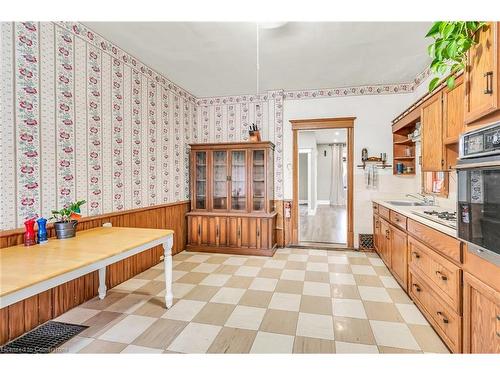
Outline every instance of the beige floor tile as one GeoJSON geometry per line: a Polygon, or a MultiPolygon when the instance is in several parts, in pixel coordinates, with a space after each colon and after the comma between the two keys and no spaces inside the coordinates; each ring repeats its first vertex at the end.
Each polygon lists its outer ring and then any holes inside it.
{"type": "Polygon", "coordinates": [[[382,283],[385,288],[393,288],[400,289],[400,286],[393,276],[381,276],[379,277],[382,283]]]}
{"type": "Polygon", "coordinates": [[[333,316],[347,317],[361,319],[367,319],[367,318],[362,301],[358,299],[345,299],[333,298],[333,316]]]}
{"type": "Polygon", "coordinates": [[[354,343],[337,341],[335,343],[336,353],[341,354],[378,354],[379,351],[376,345],[370,345],[354,343]]]}
{"type": "Polygon", "coordinates": [[[219,303],[238,304],[238,303],[246,290],[238,288],[233,288],[221,287],[210,301],[219,303]]]}
{"type": "Polygon", "coordinates": [[[420,325],[429,325],[429,324],[417,307],[413,304],[402,304],[396,303],[395,306],[399,311],[402,317],[407,324],[420,325]]]}
{"type": "Polygon", "coordinates": [[[328,257],[328,263],[330,264],[347,265],[349,264],[349,260],[347,256],[339,255],[331,255],[329,256],[328,257]]]}
{"type": "Polygon", "coordinates": [[[328,256],[310,255],[308,259],[307,260],[308,262],[319,263],[328,263],[328,256]]]}
{"type": "Polygon", "coordinates": [[[305,281],[309,281],[325,283],[329,283],[330,281],[328,272],[310,271],[306,271],[305,276],[305,281]]]}
{"type": "Polygon", "coordinates": [[[240,266],[244,264],[247,260],[247,258],[245,257],[235,257],[233,256],[228,258],[222,263],[225,265],[240,266]]]}
{"type": "Polygon", "coordinates": [[[276,287],[275,292],[285,293],[298,294],[302,294],[303,290],[304,282],[300,281],[286,280],[279,280],[276,287]]]}
{"type": "Polygon", "coordinates": [[[176,266],[172,269],[179,271],[191,272],[189,271],[191,271],[199,265],[199,263],[189,262],[181,262],[176,266]]]}
{"type": "Polygon", "coordinates": [[[158,319],[149,317],[133,315],[129,315],[106,331],[99,336],[100,340],[110,341],[124,343],[129,344],[133,341],[150,326],[158,319]]]}
{"type": "Polygon", "coordinates": [[[305,272],[307,271],[301,270],[292,270],[284,269],[282,272],[280,279],[284,280],[303,281],[305,280],[305,272]]]}
{"type": "Polygon", "coordinates": [[[120,292],[124,292],[128,293],[134,291],[148,283],[149,281],[148,279],[144,279],[132,278],[112,288],[113,291],[120,292]]]}
{"type": "MultiPolygon", "coordinates": [[[[184,276],[188,274],[188,272],[187,271],[183,271],[173,270],[172,273],[172,279],[174,282],[178,280],[184,276]]],[[[157,281],[165,281],[165,276],[163,273],[156,278],[154,279],[157,281]]]]}
{"type": "Polygon", "coordinates": [[[233,274],[225,284],[224,286],[233,288],[237,288],[248,289],[254,278],[252,277],[238,276],[234,276],[233,274]]]}
{"type": "Polygon", "coordinates": [[[298,316],[298,312],[294,312],[279,310],[273,310],[269,309],[266,313],[261,324],[260,331],[290,335],[294,336],[296,331],[298,316]]]}
{"type": "Polygon", "coordinates": [[[276,252],[273,257],[273,259],[278,260],[283,260],[287,261],[288,259],[288,254],[283,254],[276,252]]]}
{"type": "Polygon", "coordinates": [[[386,266],[373,266],[373,268],[377,274],[377,275],[382,276],[391,276],[391,274],[389,270],[388,270],[386,266]]]}
{"type": "Polygon", "coordinates": [[[220,265],[219,264],[201,263],[199,265],[192,270],[192,272],[211,273],[216,272],[214,271],[220,267],[220,265]]]}
{"type": "Polygon", "coordinates": [[[199,284],[202,280],[206,278],[207,274],[203,273],[189,272],[175,281],[181,283],[194,284],[199,284]]]}
{"type": "Polygon", "coordinates": [[[91,353],[95,354],[112,353],[120,353],[127,345],[127,344],[115,342],[111,342],[103,340],[93,340],[91,343],[79,351],[79,353],[91,353]]]}
{"type": "Polygon", "coordinates": [[[296,334],[297,336],[301,336],[317,338],[330,340],[334,340],[334,335],[333,320],[332,316],[325,315],[304,313],[300,312],[298,318],[296,334]]]}
{"type": "Polygon", "coordinates": [[[364,344],[369,345],[375,345],[376,343],[374,336],[372,332],[371,327],[368,320],[343,317],[334,317],[334,325],[335,339],[338,341],[356,343],[364,344]]]}
{"type": "Polygon", "coordinates": [[[362,301],[365,308],[365,311],[369,320],[389,321],[394,322],[404,322],[404,321],[394,303],[390,303],[369,301],[362,301]]]}
{"type": "Polygon", "coordinates": [[[356,282],[353,275],[349,273],[341,273],[331,272],[329,273],[330,279],[330,284],[347,285],[356,285],[356,282]]]}
{"type": "Polygon", "coordinates": [[[77,336],[76,336],[64,343],[59,347],[56,349],[55,353],[76,353],[94,341],[94,339],[92,338],[77,336]]]}
{"type": "Polygon", "coordinates": [[[263,332],[259,331],[253,343],[250,353],[292,353],[293,351],[294,336],[288,335],[271,333],[267,332],[263,332]]]}
{"type": "Polygon", "coordinates": [[[339,298],[360,299],[360,297],[358,289],[356,285],[350,285],[335,284],[331,285],[331,293],[332,297],[337,298],[339,298]]]}
{"type": "Polygon", "coordinates": [[[80,324],[90,327],[85,330],[79,334],[79,336],[88,337],[96,337],[100,335],[104,331],[116,324],[121,320],[127,316],[121,313],[114,312],[108,311],[102,311],[80,324]]]}
{"type": "Polygon", "coordinates": [[[349,257],[349,263],[352,265],[369,265],[373,264],[369,261],[369,258],[355,257],[349,257]]]}
{"type": "Polygon", "coordinates": [[[217,287],[201,285],[197,285],[199,286],[196,286],[183,297],[184,299],[202,301],[208,301],[212,299],[214,295],[218,292],[219,288],[217,287]]]}
{"type": "Polygon", "coordinates": [[[210,353],[249,353],[258,331],[227,327],[223,327],[211,345],[207,352],[210,353]]]}
{"type": "Polygon", "coordinates": [[[186,327],[188,323],[183,321],[166,319],[158,319],[147,329],[132,342],[132,344],[142,346],[160,349],[166,349],[182,330],[186,327]]]}
{"type": "Polygon", "coordinates": [[[251,290],[247,290],[243,295],[239,302],[240,305],[267,308],[272,297],[273,293],[271,292],[251,290]]]}
{"type": "Polygon", "coordinates": [[[161,281],[156,281],[152,280],[154,281],[149,281],[148,283],[137,289],[132,293],[136,294],[145,295],[155,296],[162,291],[165,290],[165,282],[161,281]]]}
{"type": "Polygon", "coordinates": [[[392,300],[386,289],[382,287],[360,286],[358,288],[360,295],[363,300],[379,302],[392,302],[392,300]]]}
{"type": "Polygon", "coordinates": [[[335,342],[331,340],[327,340],[323,339],[308,337],[296,336],[294,342],[293,353],[316,354],[324,354],[335,353],[335,342]]]}
{"type": "Polygon", "coordinates": [[[119,300],[110,306],[106,308],[106,311],[110,311],[122,313],[126,313],[128,314],[136,310],[141,306],[147,302],[151,297],[150,295],[136,294],[128,294],[127,296],[119,300]]]}
{"type": "Polygon", "coordinates": [[[192,256],[187,259],[187,261],[197,263],[201,263],[205,262],[211,257],[210,255],[200,254],[193,254],[192,256]]]}
{"type": "Polygon", "coordinates": [[[386,290],[389,295],[394,303],[402,303],[413,304],[413,303],[407,294],[401,289],[391,288],[387,288],[386,290]]]}
{"type": "Polygon", "coordinates": [[[263,267],[264,265],[267,261],[267,259],[260,258],[256,257],[249,257],[243,265],[248,266],[263,267]]]}
{"type": "Polygon", "coordinates": [[[194,288],[195,288],[195,284],[186,284],[174,282],[172,286],[174,298],[182,298],[194,288]]]}
{"type": "Polygon", "coordinates": [[[218,326],[196,323],[192,322],[180,333],[168,347],[167,350],[182,353],[205,353],[211,345],[221,329],[222,328],[218,326]]]}
{"type": "Polygon", "coordinates": [[[301,262],[307,262],[309,257],[308,254],[304,254],[302,253],[300,254],[292,254],[288,255],[288,261],[301,262]]]}
{"type": "Polygon", "coordinates": [[[423,352],[419,350],[411,350],[399,348],[388,347],[379,345],[378,348],[380,353],[385,354],[422,354],[423,352]]]}
{"type": "Polygon", "coordinates": [[[157,349],[146,347],[134,345],[128,345],[125,349],[120,352],[120,353],[125,354],[159,354],[163,353],[163,349],[157,349]]]}
{"type": "Polygon", "coordinates": [[[306,267],[306,271],[326,272],[328,272],[328,264],[326,263],[317,263],[309,261],[308,260],[306,267]]]}
{"type": "MultiPolygon", "coordinates": [[[[353,275],[357,285],[364,286],[384,287],[383,283],[382,282],[378,276],[368,275],[354,274],[356,275],[353,275]]],[[[356,259],[358,258],[354,258],[352,259],[356,259]]]]}
{"type": "Polygon", "coordinates": [[[293,294],[285,293],[275,292],[272,297],[269,306],[270,309],[290,311],[299,311],[300,306],[301,302],[301,295],[297,294],[293,294]]]}
{"type": "Polygon", "coordinates": [[[226,256],[216,255],[215,256],[211,256],[205,263],[214,264],[222,264],[227,258],[226,256]]]}
{"type": "Polygon", "coordinates": [[[115,292],[111,289],[106,295],[106,297],[101,300],[97,296],[81,305],[79,307],[90,309],[103,310],[110,306],[119,300],[127,296],[129,293],[119,292],[115,292]]]}
{"type": "Polygon", "coordinates": [[[187,259],[192,256],[192,254],[187,252],[188,251],[182,251],[178,253],[174,255],[173,254],[173,259],[179,261],[183,261],[187,259]]]}
{"type": "Polygon", "coordinates": [[[201,310],[207,303],[203,301],[199,301],[182,299],[178,301],[169,309],[164,313],[163,318],[185,321],[191,321],[201,310]]]}
{"type": "Polygon", "coordinates": [[[234,274],[239,268],[239,266],[233,265],[228,265],[222,264],[216,271],[216,273],[223,274],[234,275],[234,274]]]}
{"type": "Polygon", "coordinates": [[[260,278],[256,277],[252,282],[249,288],[251,290],[272,291],[274,291],[276,287],[278,280],[279,279],[260,278]]]}
{"type": "Polygon", "coordinates": [[[267,309],[254,307],[238,305],[234,310],[227,320],[224,325],[228,327],[244,329],[251,330],[258,330],[260,326],[265,313],[267,309]]]}
{"type": "Polygon", "coordinates": [[[304,295],[319,296],[326,297],[330,297],[331,295],[330,285],[326,283],[322,283],[305,281],[304,283],[303,292],[304,295]]]}
{"type": "Polygon", "coordinates": [[[253,277],[257,276],[257,275],[260,271],[260,267],[248,266],[240,266],[236,272],[234,274],[238,276],[242,276],[253,277]]]}
{"type": "Polygon", "coordinates": [[[385,266],[382,260],[377,256],[378,257],[370,257],[368,258],[371,265],[374,266],[385,266]]]}
{"type": "Polygon", "coordinates": [[[315,314],[332,315],[332,302],[331,298],[327,297],[323,297],[303,295],[301,299],[300,308],[300,312],[307,313],[315,314]]]}
{"type": "MultiPolygon", "coordinates": [[[[163,267],[160,269],[151,268],[145,271],[134,277],[134,279],[142,279],[149,280],[153,280],[160,275],[164,273],[164,271],[163,267]]],[[[133,279],[129,279],[132,280],[134,280],[133,279]]]]}
{"type": "Polygon", "coordinates": [[[258,274],[257,276],[260,278],[266,278],[275,279],[279,279],[281,276],[283,270],[282,269],[272,268],[262,268],[258,274]]]}
{"type": "Polygon", "coordinates": [[[349,257],[366,257],[366,254],[364,252],[356,251],[349,251],[345,250],[347,251],[343,251],[344,254],[349,257]]]}
{"type": "Polygon", "coordinates": [[[349,264],[328,264],[329,272],[338,273],[342,273],[346,274],[347,273],[351,273],[351,268],[349,264]]]}
{"type": "Polygon", "coordinates": [[[313,249],[309,249],[308,252],[309,255],[314,256],[327,256],[329,252],[330,251],[325,250],[313,249]]]}
{"type": "Polygon", "coordinates": [[[85,321],[86,321],[100,312],[100,310],[83,308],[81,307],[76,307],[59,316],[52,320],[56,321],[75,324],[80,324],[85,321]]]}
{"type": "Polygon", "coordinates": [[[135,315],[147,316],[157,318],[163,316],[166,311],[165,299],[162,297],[154,297],[147,301],[147,302],[131,313],[135,315]]]}
{"type": "Polygon", "coordinates": [[[445,345],[430,325],[417,325],[409,324],[408,326],[413,336],[417,342],[421,350],[427,353],[449,353],[449,351],[445,345]]]}
{"type": "Polygon", "coordinates": [[[212,303],[207,303],[192,320],[194,322],[222,326],[227,320],[233,311],[236,306],[228,304],[212,303]]]}
{"type": "Polygon", "coordinates": [[[290,251],[291,254],[303,254],[308,255],[308,251],[307,249],[297,248],[291,248],[290,251]]]}
{"type": "Polygon", "coordinates": [[[287,261],[285,268],[285,269],[292,270],[306,270],[307,263],[305,262],[291,261],[287,261]]]}
{"type": "Polygon", "coordinates": [[[357,265],[351,264],[351,269],[353,274],[364,275],[377,275],[374,269],[371,265],[357,265]]]}
{"type": "Polygon", "coordinates": [[[420,350],[420,348],[407,325],[403,323],[390,322],[371,320],[370,324],[377,343],[379,345],[414,350],[420,350]]]}
{"type": "Polygon", "coordinates": [[[207,276],[207,277],[201,281],[199,285],[204,285],[220,287],[226,284],[226,283],[231,277],[231,275],[223,274],[219,274],[213,273],[208,275],[207,276]]]}
{"type": "Polygon", "coordinates": [[[265,268],[282,269],[285,267],[286,263],[286,261],[284,260],[268,259],[265,263],[263,267],[265,268]]]}

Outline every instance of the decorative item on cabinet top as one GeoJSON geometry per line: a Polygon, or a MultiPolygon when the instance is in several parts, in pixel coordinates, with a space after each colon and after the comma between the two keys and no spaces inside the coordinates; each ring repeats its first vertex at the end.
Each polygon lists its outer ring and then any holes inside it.
{"type": "Polygon", "coordinates": [[[275,224],[277,215],[274,205],[274,144],[270,142],[239,142],[235,143],[191,144],[191,212],[187,213],[188,223],[188,250],[272,256],[276,247],[275,224]]]}

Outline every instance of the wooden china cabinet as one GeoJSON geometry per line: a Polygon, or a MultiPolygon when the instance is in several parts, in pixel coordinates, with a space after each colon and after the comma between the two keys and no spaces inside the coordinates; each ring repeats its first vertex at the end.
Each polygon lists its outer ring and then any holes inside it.
{"type": "Polygon", "coordinates": [[[191,178],[191,212],[187,213],[188,227],[188,250],[210,252],[218,252],[235,254],[272,256],[276,248],[275,226],[276,214],[274,207],[274,145],[270,142],[247,142],[237,143],[192,144],[190,154],[191,178]]]}

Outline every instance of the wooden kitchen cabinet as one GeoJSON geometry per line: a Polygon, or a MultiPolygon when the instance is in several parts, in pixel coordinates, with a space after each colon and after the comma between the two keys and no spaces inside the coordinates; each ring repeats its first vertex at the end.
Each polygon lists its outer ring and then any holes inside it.
{"type": "Polygon", "coordinates": [[[379,214],[374,214],[373,217],[373,239],[375,251],[380,255],[379,244],[381,234],[380,219],[378,215],[379,214]]]}
{"type": "Polygon", "coordinates": [[[463,75],[456,79],[455,87],[452,89],[445,88],[443,92],[443,146],[444,144],[443,157],[445,162],[443,170],[450,170],[456,166],[458,156],[458,147],[460,134],[465,131],[464,120],[464,90],[463,75]]]}
{"type": "Polygon", "coordinates": [[[470,124],[495,111],[500,108],[499,97],[498,93],[500,81],[498,80],[499,68],[498,64],[499,56],[499,22],[488,22],[477,34],[477,44],[469,50],[467,58],[467,65],[465,75],[465,113],[464,115],[465,123],[470,124]]]}
{"type": "Polygon", "coordinates": [[[464,272],[464,299],[463,312],[464,324],[463,347],[464,353],[500,353],[500,292],[494,289],[467,272],[464,272]]]}
{"type": "Polygon", "coordinates": [[[407,267],[408,263],[407,246],[407,240],[408,236],[405,232],[397,228],[390,224],[389,232],[390,231],[389,237],[390,245],[389,245],[391,256],[391,268],[394,276],[403,288],[403,289],[407,290],[407,267]]]}
{"type": "Polygon", "coordinates": [[[422,133],[422,171],[426,172],[439,171],[443,171],[445,163],[443,155],[443,92],[438,92],[424,103],[422,107],[421,119],[422,133]]]}
{"type": "Polygon", "coordinates": [[[388,268],[391,268],[391,260],[390,237],[390,226],[388,222],[384,219],[380,217],[380,234],[378,243],[379,247],[379,254],[385,263],[388,268]]]}

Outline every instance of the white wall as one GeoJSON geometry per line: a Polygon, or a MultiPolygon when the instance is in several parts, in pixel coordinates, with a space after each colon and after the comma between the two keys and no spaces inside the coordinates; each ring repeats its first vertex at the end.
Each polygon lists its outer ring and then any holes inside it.
{"type": "Polygon", "coordinates": [[[379,170],[378,188],[374,190],[369,190],[365,187],[363,170],[355,167],[361,163],[361,149],[367,147],[370,156],[377,156],[383,152],[387,153],[388,160],[392,163],[392,137],[391,120],[413,102],[418,94],[412,93],[402,94],[358,96],[313,99],[305,100],[285,100],[283,117],[284,131],[284,199],[292,199],[292,134],[290,120],[297,119],[339,117],[356,117],[354,135],[354,220],[355,246],[357,246],[358,233],[372,233],[372,219],[371,200],[375,198],[394,197],[403,197],[407,193],[420,191],[416,176],[396,176],[392,174],[392,169],[379,170]]]}

